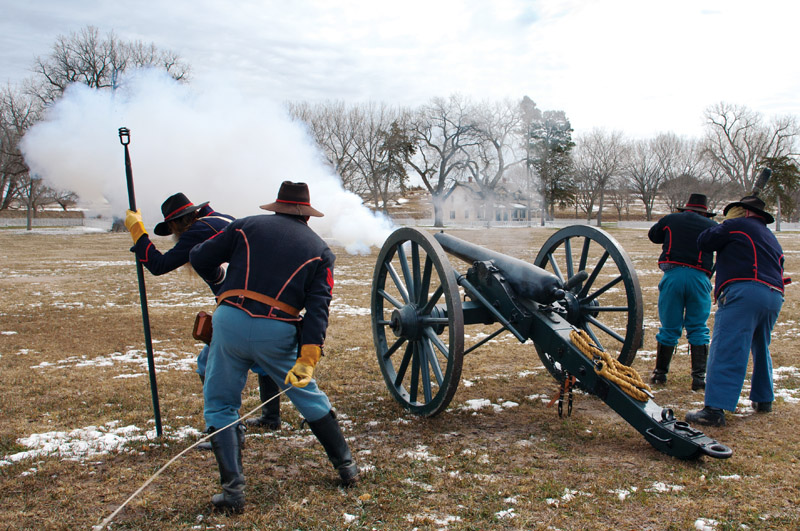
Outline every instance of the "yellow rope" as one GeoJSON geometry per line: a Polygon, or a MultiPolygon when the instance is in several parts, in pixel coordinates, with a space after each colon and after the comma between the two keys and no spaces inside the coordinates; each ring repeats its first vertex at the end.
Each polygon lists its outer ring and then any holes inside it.
{"type": "Polygon", "coordinates": [[[583,330],[573,330],[570,335],[572,343],[576,345],[583,354],[595,361],[595,373],[617,384],[626,394],[639,401],[645,402],[650,398],[644,390],[649,392],[651,388],[644,382],[639,374],[632,368],[623,364],[595,346],[587,332],[583,330]]]}

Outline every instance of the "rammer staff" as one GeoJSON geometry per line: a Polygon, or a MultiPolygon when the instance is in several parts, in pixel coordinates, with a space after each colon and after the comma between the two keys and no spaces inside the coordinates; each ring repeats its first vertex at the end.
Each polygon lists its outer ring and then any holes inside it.
{"type": "MultiPolygon", "coordinates": [[[[137,258],[136,263],[144,332],[146,345],[149,374],[157,436],[162,437],[162,427],[153,352],[145,284],[142,265],[137,258]]],[[[119,129],[120,142],[124,147],[125,165],[129,203],[130,210],[136,211],[135,197],[130,156],[129,154],[130,132],[127,128],[123,127],[119,129]]]]}

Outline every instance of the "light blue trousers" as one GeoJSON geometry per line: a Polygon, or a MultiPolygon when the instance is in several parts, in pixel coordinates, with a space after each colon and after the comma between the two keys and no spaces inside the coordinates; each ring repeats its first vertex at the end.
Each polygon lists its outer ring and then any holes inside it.
{"type": "MultiPolygon", "coordinates": [[[[203,378],[205,375],[207,362],[208,358],[209,346],[205,345],[202,349],[197,358],[197,368],[195,372],[199,374],[203,378]]],[[[266,372],[262,369],[256,365],[251,366],[251,370],[255,373],[262,376],[266,376],[266,372]]]]}
{"type": "Polygon", "coordinates": [[[255,363],[282,389],[290,388],[286,394],[304,418],[312,422],[320,419],[332,409],[329,399],[318,387],[314,379],[303,389],[284,384],[285,377],[297,360],[297,334],[294,324],[271,319],[252,317],[242,310],[221,304],[215,311],[212,318],[213,334],[209,351],[204,388],[204,412],[206,428],[221,428],[238,419],[242,392],[246,383],[248,369],[255,363]]]}
{"type": "Polygon", "coordinates": [[[658,312],[661,325],[656,336],[658,343],[670,347],[677,345],[684,329],[686,330],[687,339],[691,345],[705,345],[709,343],[710,335],[707,323],[711,308],[711,281],[703,271],[687,267],[677,267],[665,271],[659,284],[658,312]]]}
{"type": "Polygon", "coordinates": [[[774,401],[772,361],[769,351],[772,330],[776,322],[784,300],[782,294],[761,283],[752,281],[743,281],[730,284],[719,297],[709,355],[706,378],[705,405],[735,412],[745,379],[751,351],[753,358],[750,399],[755,402],[770,402],[774,401]]]}

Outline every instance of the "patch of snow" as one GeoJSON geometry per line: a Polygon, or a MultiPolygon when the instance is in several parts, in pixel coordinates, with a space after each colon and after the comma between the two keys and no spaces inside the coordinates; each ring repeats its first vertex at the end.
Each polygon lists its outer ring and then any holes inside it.
{"type": "Polygon", "coordinates": [[[466,410],[474,410],[476,411],[485,407],[488,407],[492,405],[490,400],[486,399],[472,399],[466,401],[465,405],[460,408],[466,410]]]}
{"type": "Polygon", "coordinates": [[[627,489],[618,489],[610,490],[609,492],[616,495],[620,501],[624,501],[629,495],[637,491],[638,487],[632,486],[627,489]]]}
{"type": "Polygon", "coordinates": [[[351,306],[347,304],[340,298],[335,298],[331,301],[330,310],[331,315],[344,315],[367,316],[371,314],[371,310],[368,308],[360,308],[351,306]]]}
{"type": "Polygon", "coordinates": [[[677,492],[683,490],[685,486],[675,485],[668,485],[662,482],[655,482],[648,488],[644,491],[651,492],[665,493],[668,492],[677,492]]]}
{"type": "Polygon", "coordinates": [[[694,526],[695,530],[700,531],[714,531],[718,525],[718,521],[711,519],[704,518],[700,518],[695,521],[694,526]]]}
{"type": "Polygon", "coordinates": [[[514,508],[509,508],[509,509],[497,512],[495,515],[498,519],[508,519],[516,517],[515,511],[514,508]]]}
{"type": "Polygon", "coordinates": [[[405,478],[402,482],[406,484],[420,488],[428,492],[431,492],[435,489],[431,485],[413,480],[409,478],[405,478]]]}
{"type": "Polygon", "coordinates": [[[558,507],[562,503],[567,503],[573,499],[578,496],[584,496],[591,497],[593,494],[566,488],[565,487],[564,492],[560,498],[547,498],[546,503],[554,507],[558,507]]]}
{"type": "Polygon", "coordinates": [[[437,461],[441,458],[435,455],[432,455],[428,450],[428,446],[424,445],[418,445],[415,450],[409,450],[400,454],[399,457],[402,458],[409,458],[413,460],[424,461],[437,461]]]}
{"type": "MultiPolygon", "coordinates": [[[[5,456],[0,461],[0,466],[6,466],[27,459],[57,455],[66,460],[77,461],[106,454],[113,451],[124,451],[127,443],[153,440],[157,436],[154,429],[141,434],[142,429],[134,425],[118,427],[119,421],[111,421],[102,426],[89,426],[69,431],[56,431],[37,434],[17,439],[16,443],[32,449],[5,456]]],[[[181,440],[189,437],[196,438],[202,433],[194,428],[186,426],[175,430],[164,427],[164,437],[173,440],[181,440]]]]}

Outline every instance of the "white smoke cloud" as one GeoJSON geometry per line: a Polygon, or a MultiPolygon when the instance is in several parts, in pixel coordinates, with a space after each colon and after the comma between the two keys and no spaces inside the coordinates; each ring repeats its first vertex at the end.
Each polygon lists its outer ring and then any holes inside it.
{"type": "Polygon", "coordinates": [[[123,217],[128,205],[123,148],[117,132],[121,126],[130,129],[130,153],[137,208],[142,211],[146,228],[163,220],[159,206],[170,195],[183,191],[195,204],[210,200],[213,209],[238,217],[267,213],[258,206],[275,201],[281,181],[308,182],[312,205],[326,215],[309,221],[313,229],[324,237],[332,238],[352,253],[368,252],[370,245],[380,246],[392,230],[391,222],[363,206],[359,197],[345,190],[302,124],[292,120],[285,108],[267,98],[246,100],[238,90],[220,83],[214,86],[181,85],[161,72],[146,69],[124,78],[116,91],[97,91],[78,84],[70,86],[44,119],[24,136],[21,149],[31,170],[53,187],[78,193],[81,206],[98,215],[123,217]]]}

